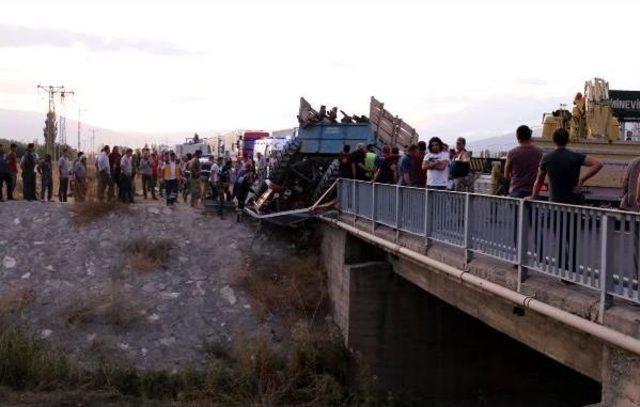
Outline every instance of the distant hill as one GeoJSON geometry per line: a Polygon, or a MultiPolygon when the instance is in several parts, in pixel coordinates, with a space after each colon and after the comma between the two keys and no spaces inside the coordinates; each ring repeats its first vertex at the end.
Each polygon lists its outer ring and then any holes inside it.
{"type": "MultiPolygon", "coordinates": [[[[146,144],[163,144],[173,145],[184,141],[185,137],[193,135],[190,131],[170,133],[145,133],[125,131],[116,131],[99,127],[86,123],[81,123],[81,139],[82,149],[86,151],[90,149],[91,135],[91,130],[95,129],[96,138],[95,143],[96,149],[105,144],[114,145],[123,145],[135,147],[140,147],[146,144]]],[[[44,113],[37,112],[0,109],[0,138],[25,142],[33,142],[44,143],[43,130],[45,117],[44,113]]],[[[72,119],[66,119],[67,143],[75,147],[77,144],[77,121],[72,119]]],[[[203,138],[210,137],[223,132],[214,130],[197,132],[203,138]]]]}
{"type": "MultiPolygon", "coordinates": [[[[488,150],[493,153],[507,151],[516,146],[517,144],[515,133],[508,133],[502,135],[469,142],[467,148],[477,154],[482,151],[488,150]]],[[[534,137],[539,137],[541,133],[541,127],[532,128],[534,137]]]]}

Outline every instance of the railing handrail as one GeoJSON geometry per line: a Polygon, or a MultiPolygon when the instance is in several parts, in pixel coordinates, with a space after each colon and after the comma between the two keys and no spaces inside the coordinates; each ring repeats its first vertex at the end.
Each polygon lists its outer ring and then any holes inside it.
{"type": "MultiPolygon", "coordinates": [[[[431,191],[454,194],[459,194],[477,196],[516,201],[521,201],[559,206],[578,209],[599,211],[622,215],[640,215],[639,213],[622,209],[597,207],[586,205],[581,205],[561,203],[541,200],[529,200],[502,195],[482,194],[484,193],[455,191],[443,189],[437,189],[426,187],[408,186],[400,185],[401,188],[412,189],[425,190],[427,189],[431,191]]],[[[360,180],[348,178],[339,178],[341,179],[357,183],[393,186],[397,184],[373,182],[364,180],[360,180]]]]}
{"type": "Polygon", "coordinates": [[[638,286],[640,270],[640,214],[616,209],[564,204],[542,201],[530,201],[509,197],[380,183],[351,179],[339,179],[338,198],[345,212],[371,221],[373,231],[378,223],[396,230],[396,241],[401,231],[426,238],[425,242],[437,241],[465,249],[465,265],[469,262],[474,252],[487,255],[518,266],[518,292],[529,268],[600,291],[602,296],[600,317],[604,312],[604,306],[614,296],[640,303],[640,292],[638,286]],[[425,191],[408,194],[402,191],[425,191]]]}

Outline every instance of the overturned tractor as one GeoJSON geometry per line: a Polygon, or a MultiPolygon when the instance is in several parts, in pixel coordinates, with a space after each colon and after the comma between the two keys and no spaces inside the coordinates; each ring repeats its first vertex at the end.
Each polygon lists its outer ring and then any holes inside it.
{"type": "Polygon", "coordinates": [[[301,97],[298,118],[300,125],[294,138],[285,146],[269,169],[269,175],[257,181],[253,187],[254,195],[250,199],[246,209],[253,217],[277,221],[288,224],[311,217],[312,208],[323,202],[330,202],[336,194],[332,189],[339,174],[339,155],[345,145],[350,145],[353,150],[358,143],[372,144],[379,149],[384,145],[396,146],[402,149],[418,141],[417,131],[398,117],[393,115],[384,109],[384,105],[372,97],[369,117],[343,114],[344,118],[340,123],[336,120],[337,107],[327,111],[323,105],[319,111],[314,110],[305,99],[301,97]]]}

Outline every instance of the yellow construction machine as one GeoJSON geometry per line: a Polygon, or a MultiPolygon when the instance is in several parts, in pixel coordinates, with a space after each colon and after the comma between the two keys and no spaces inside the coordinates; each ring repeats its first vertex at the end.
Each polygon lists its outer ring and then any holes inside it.
{"type": "Polygon", "coordinates": [[[575,151],[595,156],[603,160],[605,165],[600,172],[586,183],[584,190],[586,200],[590,202],[616,206],[622,195],[622,183],[625,171],[629,162],[640,155],[640,134],[626,128],[626,124],[640,122],[640,91],[610,90],[608,82],[600,78],[596,78],[585,83],[584,91],[575,95],[571,112],[563,104],[557,111],[543,114],[542,132],[541,137],[535,138],[535,143],[547,153],[554,148],[551,137],[556,129],[563,128],[569,131],[571,141],[568,147],[575,151]]]}

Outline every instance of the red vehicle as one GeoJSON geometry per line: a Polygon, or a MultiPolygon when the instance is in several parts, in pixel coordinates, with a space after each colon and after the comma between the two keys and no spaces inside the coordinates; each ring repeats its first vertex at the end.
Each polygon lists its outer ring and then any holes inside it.
{"type": "Polygon", "coordinates": [[[247,158],[252,158],[254,149],[255,141],[269,136],[269,133],[264,131],[245,131],[243,136],[241,156],[244,158],[249,157],[247,158]]]}

